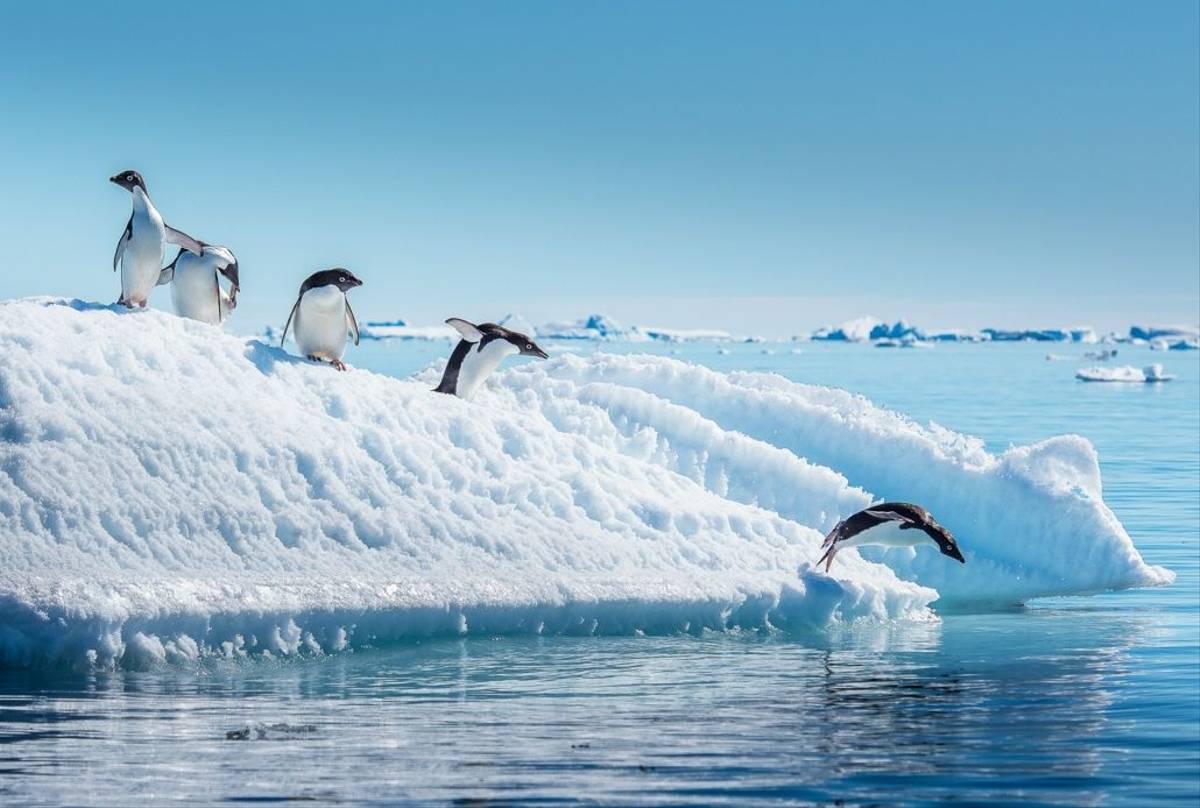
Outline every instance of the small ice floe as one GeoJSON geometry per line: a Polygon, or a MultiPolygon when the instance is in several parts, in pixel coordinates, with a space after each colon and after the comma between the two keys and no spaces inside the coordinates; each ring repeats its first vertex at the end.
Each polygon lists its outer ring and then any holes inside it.
{"type": "Polygon", "coordinates": [[[760,352],[764,355],[771,355],[775,354],[775,350],[770,348],[763,348],[760,352]]]}
{"type": "Polygon", "coordinates": [[[1045,356],[1046,361],[1068,361],[1074,359],[1072,356],[1059,354],[1050,353],[1045,356]]]}
{"type": "Polygon", "coordinates": [[[717,353],[720,355],[728,355],[732,353],[730,349],[722,347],[717,349],[717,353]]]}
{"type": "Polygon", "coordinates": [[[256,722],[249,723],[238,729],[227,731],[225,735],[226,740],[274,740],[303,738],[316,733],[317,729],[315,725],[309,724],[301,724],[297,725],[284,723],[266,724],[256,722]]]}
{"type": "Polygon", "coordinates": [[[1118,353],[1118,349],[1108,349],[1110,350],[1090,351],[1084,353],[1083,358],[1094,361],[1107,361],[1116,357],[1118,353]]]}
{"type": "Polygon", "coordinates": [[[928,348],[933,347],[931,343],[921,340],[915,338],[910,335],[900,338],[887,338],[877,339],[873,341],[874,347],[881,348],[928,348]]]}
{"type": "Polygon", "coordinates": [[[1125,366],[1109,368],[1095,367],[1079,369],[1076,374],[1076,378],[1089,382],[1155,383],[1173,380],[1175,376],[1164,373],[1162,364],[1153,364],[1141,369],[1131,366],[1125,366]]]}

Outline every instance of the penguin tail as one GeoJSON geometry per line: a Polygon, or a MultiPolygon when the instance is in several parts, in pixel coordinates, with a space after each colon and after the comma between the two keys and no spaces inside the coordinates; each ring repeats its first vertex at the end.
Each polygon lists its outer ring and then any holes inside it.
{"type": "Polygon", "coordinates": [[[822,563],[825,563],[825,570],[827,574],[830,571],[834,558],[839,549],[835,545],[829,547],[824,554],[818,561],[816,565],[819,568],[822,563]]]}
{"type": "Polygon", "coordinates": [[[841,531],[845,523],[844,520],[835,525],[833,529],[825,536],[821,546],[822,549],[827,549],[832,547],[840,536],[841,531]]]}

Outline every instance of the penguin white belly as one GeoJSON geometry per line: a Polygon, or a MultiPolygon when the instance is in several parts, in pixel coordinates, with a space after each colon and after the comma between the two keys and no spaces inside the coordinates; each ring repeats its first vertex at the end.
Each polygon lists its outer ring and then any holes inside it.
{"type": "Polygon", "coordinates": [[[496,368],[505,357],[519,353],[519,348],[504,339],[494,339],[481,349],[474,344],[461,363],[455,390],[458,396],[465,399],[471,398],[485,380],[496,368]]]}
{"type": "Polygon", "coordinates": [[[297,346],[301,354],[331,361],[340,360],[344,353],[348,336],[348,326],[345,294],[335,286],[327,285],[306,291],[301,299],[295,316],[294,333],[297,346]]]}
{"type": "Polygon", "coordinates": [[[839,543],[839,547],[852,547],[866,545],[875,545],[887,547],[914,547],[930,540],[926,533],[917,527],[901,531],[901,522],[889,521],[875,526],[839,543]]]}
{"type": "Polygon", "coordinates": [[[132,222],[132,234],[123,254],[121,264],[122,298],[128,306],[140,306],[148,302],[151,293],[157,284],[162,265],[164,229],[162,219],[153,208],[148,207],[140,210],[135,207],[132,222]]]}
{"type": "Polygon", "coordinates": [[[181,316],[215,325],[220,324],[228,314],[228,299],[219,288],[215,266],[205,257],[197,257],[185,251],[176,259],[173,279],[171,283],[172,300],[176,313],[181,316]]]}

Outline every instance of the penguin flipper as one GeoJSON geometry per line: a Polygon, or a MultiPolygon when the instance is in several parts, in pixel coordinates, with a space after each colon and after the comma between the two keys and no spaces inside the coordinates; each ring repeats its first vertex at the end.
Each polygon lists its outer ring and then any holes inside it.
{"type": "Polygon", "coordinates": [[[177,261],[184,251],[182,248],[170,264],[165,267],[160,271],[160,275],[156,285],[159,286],[168,284],[173,281],[173,277],[177,261]]]}
{"type": "Polygon", "coordinates": [[[119,263],[130,240],[132,235],[132,214],[117,244],[113,260],[113,271],[115,272],[119,263]]]}
{"type": "Polygon", "coordinates": [[[912,519],[901,513],[890,510],[869,509],[864,510],[864,513],[876,518],[887,521],[902,522],[908,524],[913,524],[912,519]]]}
{"type": "Polygon", "coordinates": [[[280,347],[283,347],[289,327],[298,309],[300,299],[298,298],[291,311],[285,325],[281,338],[280,347]]]}
{"type": "Polygon", "coordinates": [[[460,334],[464,340],[470,343],[476,343],[481,341],[484,336],[483,332],[475,325],[460,318],[453,317],[446,320],[445,323],[455,328],[460,334]]]}
{"type": "Polygon", "coordinates": [[[348,330],[353,336],[355,346],[359,345],[360,339],[360,332],[356,317],[351,307],[348,298],[346,304],[346,314],[348,330]]]}
{"type": "Polygon", "coordinates": [[[178,245],[198,256],[202,254],[203,248],[203,244],[190,236],[164,223],[164,240],[171,243],[178,245]]]}

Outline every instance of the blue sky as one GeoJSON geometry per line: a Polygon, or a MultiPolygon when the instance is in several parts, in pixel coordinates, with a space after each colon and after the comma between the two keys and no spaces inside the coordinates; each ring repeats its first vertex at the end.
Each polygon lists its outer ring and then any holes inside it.
{"type": "MultiPolygon", "coordinates": [[[[125,3],[84,8],[34,3],[0,5],[0,257],[6,267],[0,297],[58,294],[110,301],[120,292],[109,264],[130,200],[105,178],[126,167],[139,168],[167,222],[205,240],[230,246],[240,259],[244,293],[231,328],[248,332],[284,319],[301,280],[315,269],[344,264],[367,282],[354,294],[360,317],[433,322],[452,315],[482,320],[517,311],[535,321],[599,311],[642,324],[718,327],[780,335],[869,313],[937,326],[1089,324],[1121,328],[1135,321],[1196,321],[1200,316],[1200,23],[1195,2],[644,3],[194,4],[125,3]]],[[[160,289],[153,305],[170,308],[169,294],[160,289]]]]}

